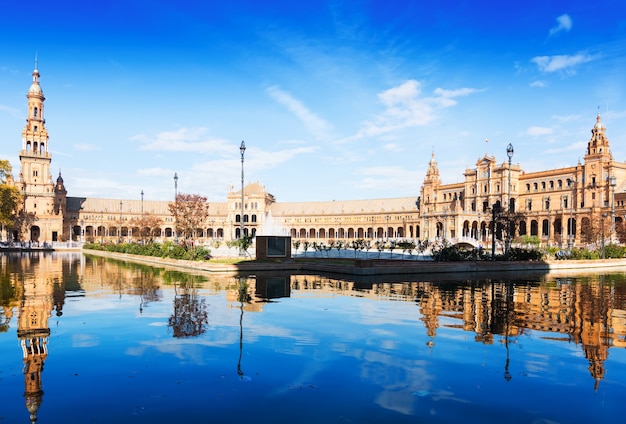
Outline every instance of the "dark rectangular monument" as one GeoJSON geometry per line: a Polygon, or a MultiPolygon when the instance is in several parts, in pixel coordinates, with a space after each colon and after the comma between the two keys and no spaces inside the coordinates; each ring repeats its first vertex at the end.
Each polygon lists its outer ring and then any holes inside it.
{"type": "Polygon", "coordinates": [[[291,258],[291,236],[264,236],[256,235],[256,259],[272,259],[291,258]]]}

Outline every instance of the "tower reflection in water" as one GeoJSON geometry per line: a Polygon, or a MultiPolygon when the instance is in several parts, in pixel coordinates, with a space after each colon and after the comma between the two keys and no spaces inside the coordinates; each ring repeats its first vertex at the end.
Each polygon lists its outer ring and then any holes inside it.
{"type": "MultiPolygon", "coordinates": [[[[244,369],[245,313],[262,313],[265,304],[277,298],[291,296],[294,291],[398,301],[416,303],[431,349],[436,349],[437,331],[443,327],[453,327],[474,335],[474,342],[493,345],[498,336],[503,346],[503,379],[509,383],[515,374],[515,355],[510,355],[510,346],[515,345],[519,337],[533,330],[541,333],[543,338],[575,345],[587,359],[595,391],[606,374],[605,365],[611,347],[626,348],[626,285],[624,276],[591,276],[572,279],[547,277],[530,280],[497,279],[441,281],[410,280],[361,282],[338,278],[298,275],[268,276],[258,275],[211,280],[212,290],[226,292],[226,302],[238,311],[239,330],[238,339],[239,348],[236,373],[241,380],[247,379],[244,369]]],[[[209,318],[205,297],[197,290],[205,283],[203,278],[144,267],[84,257],[80,254],[23,254],[0,256],[2,267],[0,297],[0,336],[12,326],[13,313],[17,312],[17,337],[22,349],[25,403],[31,422],[35,422],[44,399],[43,370],[50,351],[49,344],[51,334],[49,320],[54,315],[61,318],[66,298],[105,288],[121,295],[136,296],[140,314],[154,302],[161,302],[161,285],[168,285],[174,290],[173,303],[167,324],[168,332],[175,338],[191,338],[203,336],[207,329],[209,318]]]]}

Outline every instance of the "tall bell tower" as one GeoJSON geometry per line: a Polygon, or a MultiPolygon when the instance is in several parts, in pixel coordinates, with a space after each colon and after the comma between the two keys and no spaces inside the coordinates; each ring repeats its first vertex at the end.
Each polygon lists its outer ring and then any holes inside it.
{"type": "Polygon", "coordinates": [[[49,152],[49,142],[48,132],[45,126],[44,109],[45,97],[39,81],[38,61],[36,58],[32,78],[32,83],[27,93],[28,105],[28,112],[25,126],[22,132],[22,146],[19,154],[21,169],[17,185],[21,190],[24,197],[22,236],[25,240],[37,242],[54,241],[60,240],[63,230],[63,214],[55,204],[59,202],[55,193],[56,187],[52,179],[50,168],[52,156],[49,152]]]}

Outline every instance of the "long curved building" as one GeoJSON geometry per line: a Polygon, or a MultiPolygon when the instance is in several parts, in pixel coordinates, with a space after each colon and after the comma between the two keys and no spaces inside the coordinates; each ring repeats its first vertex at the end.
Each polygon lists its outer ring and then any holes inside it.
{"type": "MultiPolygon", "coordinates": [[[[231,188],[224,202],[208,202],[209,215],[194,232],[195,241],[209,244],[215,240],[226,241],[240,238],[241,230],[250,235],[289,235],[293,238],[327,243],[331,241],[410,239],[421,240],[440,238],[477,245],[492,243],[491,225],[494,207],[518,215],[519,222],[510,238],[532,235],[547,245],[584,245],[598,242],[601,235],[613,241],[620,238],[625,211],[626,163],[614,160],[599,113],[582,161],[570,167],[526,173],[520,165],[486,155],[465,171],[462,183],[443,184],[433,152],[420,190],[414,197],[339,201],[280,202],[259,183],[250,183],[244,188],[242,209],[242,193],[231,188]]],[[[14,183],[24,195],[23,211],[15,228],[7,230],[7,238],[15,240],[54,243],[71,240],[100,241],[128,241],[148,237],[158,240],[176,239],[176,223],[166,201],[153,201],[72,197],[68,195],[61,175],[54,181],[50,171],[51,160],[44,111],[45,98],[40,83],[40,75],[36,65],[27,95],[28,109],[20,153],[20,174],[14,183]],[[146,217],[153,217],[151,226],[146,228],[146,217]]]]}

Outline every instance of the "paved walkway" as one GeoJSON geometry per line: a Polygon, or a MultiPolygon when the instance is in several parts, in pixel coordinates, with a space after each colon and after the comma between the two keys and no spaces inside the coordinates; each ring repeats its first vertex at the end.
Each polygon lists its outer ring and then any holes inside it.
{"type": "MultiPolygon", "coordinates": [[[[376,250],[362,251],[355,251],[352,249],[333,249],[321,251],[310,249],[305,253],[301,248],[297,252],[292,249],[292,258],[327,258],[366,259],[386,259],[416,261],[432,261],[429,249],[422,254],[412,253],[403,253],[402,250],[395,250],[391,252],[387,250],[380,252],[376,250]]],[[[239,258],[239,252],[237,248],[228,248],[225,246],[221,246],[217,249],[209,247],[212,256],[216,258],[239,258]]],[[[254,258],[256,253],[253,246],[248,251],[248,257],[254,258]]]]}

